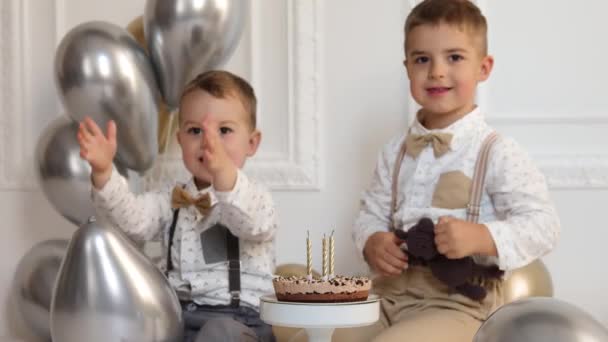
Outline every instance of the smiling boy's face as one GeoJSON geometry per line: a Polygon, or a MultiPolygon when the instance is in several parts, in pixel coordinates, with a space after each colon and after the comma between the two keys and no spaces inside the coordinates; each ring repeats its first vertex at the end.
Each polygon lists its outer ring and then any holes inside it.
{"type": "Polygon", "coordinates": [[[212,176],[204,165],[203,152],[203,122],[209,117],[210,121],[217,130],[221,143],[230,159],[238,169],[243,167],[247,158],[255,154],[260,140],[260,132],[252,128],[249,116],[242,103],[237,97],[231,95],[224,98],[218,98],[203,90],[194,90],[185,95],[180,104],[180,119],[179,129],[177,133],[184,163],[187,169],[199,183],[212,183],[212,176]]]}
{"type": "Polygon", "coordinates": [[[493,59],[482,52],[480,39],[467,30],[461,29],[457,26],[444,23],[436,24],[425,24],[414,27],[407,35],[406,56],[405,64],[410,82],[410,90],[413,97],[422,108],[425,124],[429,128],[442,128],[454,122],[475,108],[475,94],[478,83],[485,80],[489,77],[493,64],[493,59]]]}

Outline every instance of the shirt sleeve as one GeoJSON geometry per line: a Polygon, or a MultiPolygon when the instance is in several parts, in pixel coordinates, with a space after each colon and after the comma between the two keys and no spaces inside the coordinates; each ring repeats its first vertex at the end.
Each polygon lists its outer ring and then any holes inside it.
{"type": "Polygon", "coordinates": [[[547,185],[544,176],[537,168],[524,150],[514,140],[502,138],[496,144],[490,153],[489,166],[486,182],[486,189],[492,201],[498,220],[491,222],[485,222],[494,240],[498,253],[498,267],[503,270],[509,270],[521,267],[545,255],[553,249],[559,237],[560,223],[556,210],[551,202],[547,185]]]}
{"type": "Polygon", "coordinates": [[[125,179],[114,168],[110,178],[103,188],[98,190],[92,187],[92,201],[98,215],[102,216],[110,223],[122,230],[128,235],[135,240],[150,240],[156,236],[172,216],[169,200],[170,201],[169,186],[164,187],[163,190],[149,192],[137,195],[131,192],[125,179]]]}
{"type": "Polygon", "coordinates": [[[213,190],[218,200],[217,206],[219,207],[219,222],[225,225],[236,237],[254,241],[267,241],[273,239],[278,228],[277,215],[273,201],[270,192],[260,184],[251,180],[240,170],[238,170],[236,183],[234,187],[231,191],[223,192],[213,190]]]}
{"type": "Polygon", "coordinates": [[[379,155],[369,188],[364,191],[360,203],[360,209],[354,225],[353,233],[353,237],[355,244],[360,256],[363,256],[363,250],[368,239],[373,234],[380,231],[385,232],[389,232],[390,221],[392,178],[392,167],[394,158],[390,152],[390,145],[387,145],[379,155]]]}

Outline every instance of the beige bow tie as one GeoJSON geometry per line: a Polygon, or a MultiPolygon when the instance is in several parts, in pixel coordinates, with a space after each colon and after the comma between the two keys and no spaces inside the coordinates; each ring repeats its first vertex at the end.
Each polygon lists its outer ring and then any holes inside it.
{"type": "Polygon", "coordinates": [[[211,209],[212,205],[211,198],[208,192],[202,195],[197,198],[193,198],[184,188],[180,186],[176,186],[173,190],[172,195],[172,202],[171,200],[172,209],[184,208],[193,205],[197,208],[200,213],[204,215],[208,214],[211,209]]]}
{"type": "Polygon", "coordinates": [[[423,135],[409,134],[406,139],[406,153],[416,159],[420,153],[427,145],[431,144],[433,148],[435,157],[439,158],[450,150],[450,143],[452,139],[452,134],[448,133],[428,133],[430,134],[423,135]]]}

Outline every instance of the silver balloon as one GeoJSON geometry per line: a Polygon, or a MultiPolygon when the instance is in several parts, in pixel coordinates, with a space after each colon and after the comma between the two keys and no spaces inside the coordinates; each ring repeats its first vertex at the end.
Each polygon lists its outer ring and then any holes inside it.
{"type": "Polygon", "coordinates": [[[184,86],[201,72],[219,67],[226,62],[233,52],[237,45],[248,17],[250,0],[147,0],[144,15],[144,31],[149,51],[159,79],[161,92],[168,106],[174,109],[178,107],[178,103],[184,86]]]}
{"type": "Polygon", "coordinates": [[[165,277],[128,239],[121,231],[109,226],[104,226],[92,220],[80,228],[74,233],[63,262],[57,281],[51,306],[51,330],[53,342],[93,342],[120,341],[173,342],[181,341],[183,330],[183,324],[180,305],[176,295],[165,277]]]}
{"type": "Polygon", "coordinates": [[[125,29],[109,23],[101,22],[89,22],[74,27],[62,40],[55,55],[55,77],[60,97],[70,116],[76,121],[81,121],[86,116],[91,116],[105,131],[106,123],[111,119],[116,121],[118,129],[117,136],[118,147],[117,158],[121,164],[130,169],[142,172],[151,167],[157,154],[157,117],[160,95],[151,63],[143,49],[125,29]]]}
{"type": "MultiPolygon", "coordinates": [[[[83,160],[80,156],[80,149],[77,139],[78,124],[65,117],[58,117],[47,126],[40,137],[36,146],[36,160],[38,180],[47,199],[59,213],[71,222],[77,225],[86,222],[87,218],[95,214],[94,208],[91,201],[91,168],[87,161],[83,160]]],[[[128,171],[117,164],[117,171],[126,176],[128,171]]]]}
{"type": "Polygon", "coordinates": [[[539,297],[522,299],[503,306],[493,313],[482,325],[474,337],[474,342],[511,342],[515,341],[522,342],[593,342],[608,341],[608,329],[597,321],[587,313],[573,305],[553,298],[539,297]]]}
{"type": "Polygon", "coordinates": [[[58,274],[61,263],[67,249],[68,241],[56,239],[44,241],[35,245],[23,256],[18,265],[15,273],[16,295],[16,303],[19,310],[26,325],[39,337],[47,341],[51,340],[50,327],[50,308],[54,284],[58,274]]]}

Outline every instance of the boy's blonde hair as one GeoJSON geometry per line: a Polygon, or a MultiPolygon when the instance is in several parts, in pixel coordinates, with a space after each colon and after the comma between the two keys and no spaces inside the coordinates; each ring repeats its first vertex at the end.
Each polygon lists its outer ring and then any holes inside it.
{"type": "Polygon", "coordinates": [[[404,28],[405,39],[404,46],[407,51],[407,36],[415,27],[428,24],[433,25],[438,25],[442,23],[458,26],[461,30],[465,30],[481,40],[480,51],[484,56],[487,55],[487,23],[486,19],[479,8],[475,4],[468,0],[424,0],[413,8],[406,20],[404,28]]]}
{"type": "Polygon", "coordinates": [[[190,93],[196,90],[202,90],[217,98],[223,99],[232,96],[238,99],[242,104],[245,110],[248,115],[252,131],[256,128],[256,116],[257,99],[254,91],[252,87],[247,81],[240,77],[227,71],[221,70],[212,70],[201,73],[186,86],[182,94],[181,99],[190,93]]]}

